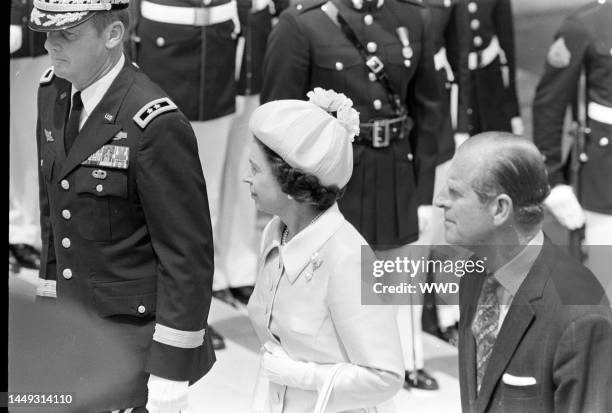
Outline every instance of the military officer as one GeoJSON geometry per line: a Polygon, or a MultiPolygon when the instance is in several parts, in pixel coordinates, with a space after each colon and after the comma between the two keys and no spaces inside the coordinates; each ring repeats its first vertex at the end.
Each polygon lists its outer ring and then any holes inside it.
{"type": "MultiPolygon", "coordinates": [[[[561,224],[571,230],[579,228],[586,222],[585,233],[585,245],[612,245],[612,191],[610,185],[612,174],[612,33],[609,26],[612,19],[612,2],[608,0],[592,1],[567,17],[558,31],[547,55],[545,72],[538,85],[533,105],[534,141],[545,156],[552,190],[545,204],[561,224]],[[562,132],[566,108],[573,104],[577,119],[581,110],[586,111],[586,135],[584,151],[579,154],[581,166],[578,199],[568,184],[568,163],[562,158],[562,132]],[[578,108],[574,98],[582,71],[586,76],[586,95],[584,99],[584,108],[578,108]]],[[[609,274],[609,255],[595,265],[597,250],[590,250],[589,259],[594,266],[589,265],[595,274],[609,274]]]]}
{"type": "MultiPolygon", "coordinates": [[[[54,65],[41,77],[38,98],[37,144],[40,161],[40,197],[43,252],[38,295],[55,299],[58,306],[67,306],[90,316],[95,323],[103,322],[100,333],[117,337],[134,365],[117,363],[110,378],[114,391],[97,381],[96,370],[109,367],[92,363],[66,366],[86,390],[98,389],[96,400],[90,401],[84,411],[96,412],[120,409],[155,412],[178,412],[187,408],[187,386],[202,377],[216,361],[207,330],[213,270],[213,249],[205,183],[199,161],[196,140],[186,117],[158,86],[126,59],[123,53],[123,41],[129,21],[128,0],[110,0],[100,3],[78,0],[67,3],[61,0],[35,0],[29,23],[33,30],[47,32],[46,48],[54,65]]],[[[81,354],[104,353],[104,347],[79,348],[80,331],[75,330],[73,335],[54,337],[58,346],[71,348],[76,360],[81,354]]],[[[102,363],[114,363],[111,354],[102,363]]]]}
{"type": "MultiPolygon", "coordinates": [[[[438,193],[443,188],[452,156],[456,148],[469,137],[469,113],[471,94],[471,78],[468,62],[472,35],[469,26],[469,14],[466,6],[467,0],[425,0],[431,12],[431,29],[429,30],[433,37],[434,51],[434,62],[443,96],[441,103],[442,119],[439,126],[437,163],[434,187],[434,193],[438,193]]],[[[445,243],[444,238],[444,214],[442,208],[434,208],[430,225],[421,237],[424,242],[433,246],[445,243]]],[[[440,333],[444,338],[449,334],[448,330],[459,321],[459,306],[439,305],[436,310],[440,333]]]]}
{"type": "Polygon", "coordinates": [[[14,257],[18,267],[40,269],[40,232],[38,202],[37,156],[31,145],[32,138],[35,134],[35,113],[31,109],[35,104],[39,76],[49,65],[49,60],[44,48],[45,34],[32,32],[26,28],[33,0],[11,0],[10,50],[10,170],[9,193],[10,204],[9,209],[9,260],[14,257]]]}
{"type": "Polygon", "coordinates": [[[469,28],[471,32],[471,46],[468,63],[472,74],[472,105],[470,109],[470,134],[474,135],[481,132],[493,130],[500,131],[510,131],[515,134],[522,135],[524,130],[516,89],[515,53],[514,48],[514,29],[511,0],[468,0],[465,5],[469,14],[469,28]]]}
{"type": "MultiPolygon", "coordinates": [[[[432,210],[431,204],[436,160],[436,141],[438,132],[440,93],[433,60],[433,46],[428,27],[429,12],[418,0],[308,0],[291,6],[280,17],[270,36],[264,62],[264,83],[261,96],[263,102],[278,99],[305,99],[308,91],[316,87],[335,90],[351,98],[361,118],[360,133],[354,144],[354,172],[339,203],[341,211],[375,249],[392,254],[410,255],[408,245],[419,238],[419,227],[425,228],[432,210]]],[[[423,370],[422,342],[414,336],[410,319],[419,319],[415,306],[401,306],[398,318],[409,381],[421,388],[435,388],[435,380],[423,370]]]]}

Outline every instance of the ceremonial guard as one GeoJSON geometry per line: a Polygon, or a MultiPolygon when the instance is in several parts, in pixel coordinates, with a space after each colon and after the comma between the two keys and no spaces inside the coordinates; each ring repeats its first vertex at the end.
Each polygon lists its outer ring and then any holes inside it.
{"type": "MultiPolygon", "coordinates": [[[[434,62],[443,96],[440,106],[442,118],[439,126],[437,163],[434,188],[434,193],[438,193],[444,187],[450,162],[456,148],[470,136],[469,116],[471,93],[471,77],[468,65],[468,57],[470,52],[472,35],[469,26],[469,15],[466,5],[468,0],[425,0],[431,12],[431,27],[429,31],[432,35],[435,53],[434,62]]],[[[455,326],[459,318],[458,305],[438,305],[433,319],[438,321],[428,330],[433,330],[446,340],[453,341],[455,334],[455,326]]],[[[432,219],[426,231],[421,234],[421,242],[433,246],[444,244],[444,217],[442,208],[434,208],[432,219]]],[[[445,281],[437,278],[435,274],[430,274],[432,281],[445,281]]],[[[436,256],[438,248],[433,247],[432,257],[436,256]]]]}
{"type": "Polygon", "coordinates": [[[42,237],[42,256],[40,296],[52,298],[57,305],[90,317],[93,323],[100,324],[99,335],[116,337],[123,354],[116,356],[102,345],[82,349],[80,335],[85,333],[75,329],[71,335],[56,337],[49,330],[49,357],[67,354],[66,371],[78,379],[79,387],[75,389],[75,401],[86,404],[80,411],[99,412],[121,409],[134,412],[169,412],[176,413],[187,408],[187,386],[202,377],[216,361],[207,330],[213,271],[213,247],[205,184],[199,160],[195,136],[186,117],[166,94],[123,55],[123,42],[129,23],[128,0],[109,0],[98,3],[82,0],[67,3],[61,0],[35,1],[30,20],[30,29],[47,32],[46,48],[54,65],[39,80],[37,141],[40,160],[40,194],[42,237]],[[70,363],[70,359],[81,360],[86,354],[95,354],[90,363],[70,363]],[[92,399],[85,401],[83,394],[93,390],[92,399]],[[111,375],[97,376],[98,371],[109,371],[111,375]]]}
{"type": "Polygon", "coordinates": [[[486,131],[510,131],[515,134],[522,135],[524,131],[516,89],[515,51],[514,40],[514,27],[511,0],[469,0],[465,5],[469,14],[469,28],[471,32],[471,46],[468,63],[472,76],[472,95],[470,123],[470,135],[486,131]]]}
{"type": "MultiPolygon", "coordinates": [[[[547,55],[545,72],[537,87],[533,108],[534,141],[545,156],[552,190],[546,201],[547,207],[562,225],[571,230],[576,230],[585,224],[584,243],[588,245],[612,245],[612,121],[612,32],[609,25],[612,20],[612,2],[608,0],[597,0],[589,3],[567,17],[558,31],[547,55]],[[562,156],[562,139],[566,109],[571,106],[575,123],[572,149],[569,157],[562,156]]],[[[597,258],[602,249],[589,249],[587,264],[596,275],[609,274],[609,255],[597,258]]]]}
{"type": "MultiPolygon", "coordinates": [[[[434,53],[427,8],[418,0],[308,0],[291,6],[280,16],[278,24],[271,33],[264,63],[264,82],[261,102],[280,99],[305,99],[309,90],[319,87],[343,93],[352,100],[362,123],[354,144],[354,172],[338,205],[347,219],[355,226],[373,248],[403,255],[410,255],[409,244],[419,239],[419,229],[426,226],[430,216],[436,161],[436,141],[441,119],[439,112],[440,94],[433,58],[434,53]]],[[[421,388],[436,388],[435,380],[422,369],[421,339],[413,340],[414,333],[409,321],[399,316],[400,330],[409,382],[421,388]]],[[[409,306],[402,306],[400,311],[410,313],[409,306]]]]}
{"type": "Polygon", "coordinates": [[[38,199],[38,170],[36,153],[30,145],[35,134],[36,116],[32,109],[35,104],[39,76],[50,64],[44,45],[46,35],[28,30],[27,25],[32,5],[32,0],[11,0],[10,50],[10,156],[9,207],[9,266],[13,261],[13,268],[16,272],[20,267],[38,269],[40,265],[40,233],[38,199]]]}

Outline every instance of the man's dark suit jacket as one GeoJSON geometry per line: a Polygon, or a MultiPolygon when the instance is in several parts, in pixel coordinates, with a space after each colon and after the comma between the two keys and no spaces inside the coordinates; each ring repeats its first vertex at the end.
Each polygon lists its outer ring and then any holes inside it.
{"type": "Polygon", "coordinates": [[[480,391],[476,388],[476,345],[471,328],[484,276],[475,274],[464,276],[460,284],[460,304],[461,310],[459,356],[459,368],[462,408],[462,412],[538,412],[588,412],[612,412],[612,313],[601,285],[590,271],[545,239],[541,252],[515,296],[499,333],[488,364],[480,391]],[[524,386],[510,385],[503,378],[504,374],[535,378],[536,384],[524,386]]]}

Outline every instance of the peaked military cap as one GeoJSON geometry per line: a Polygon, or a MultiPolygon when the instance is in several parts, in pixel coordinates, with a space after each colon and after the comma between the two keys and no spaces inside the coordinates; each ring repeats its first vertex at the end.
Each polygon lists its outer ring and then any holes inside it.
{"type": "Polygon", "coordinates": [[[33,8],[30,17],[29,26],[32,30],[41,32],[56,31],[64,30],[79,25],[92,17],[98,12],[127,8],[129,4],[129,0],[33,0],[33,8]]]}

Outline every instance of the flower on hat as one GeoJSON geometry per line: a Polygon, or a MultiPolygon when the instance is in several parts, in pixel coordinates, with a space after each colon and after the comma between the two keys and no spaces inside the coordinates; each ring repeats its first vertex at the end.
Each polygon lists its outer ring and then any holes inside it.
{"type": "Polygon", "coordinates": [[[352,143],[353,137],[359,133],[359,114],[356,110],[352,108],[353,104],[352,100],[342,93],[338,93],[333,90],[326,90],[318,87],[306,94],[310,102],[315,104],[328,112],[336,112],[336,116],[339,122],[345,129],[348,133],[352,143]]]}

